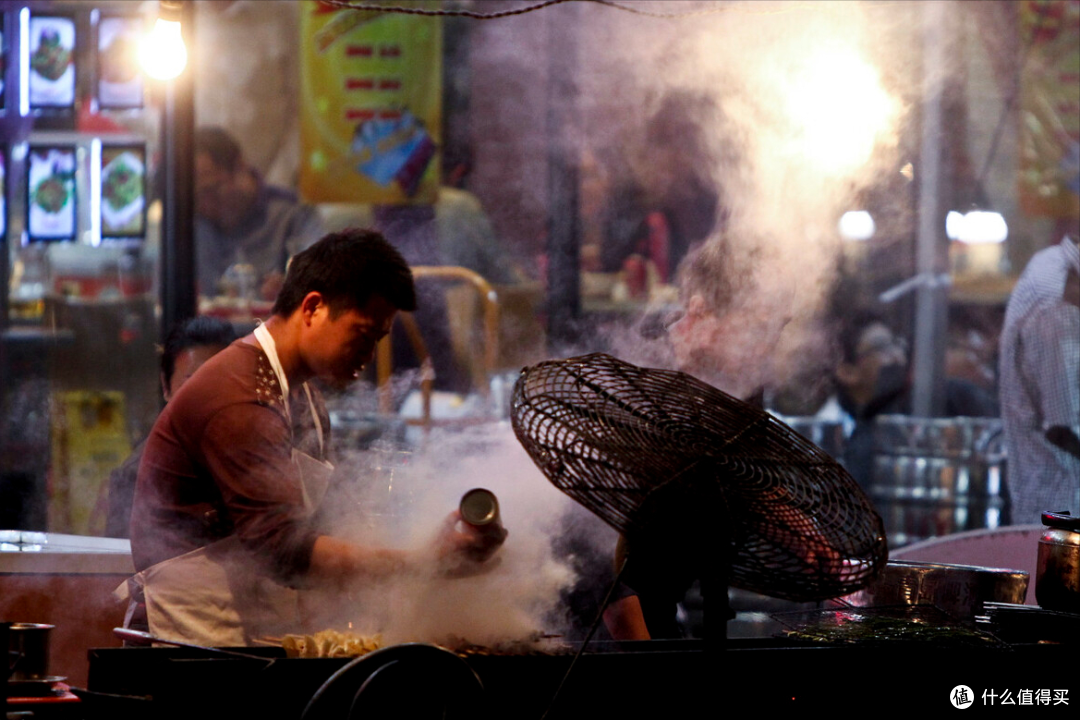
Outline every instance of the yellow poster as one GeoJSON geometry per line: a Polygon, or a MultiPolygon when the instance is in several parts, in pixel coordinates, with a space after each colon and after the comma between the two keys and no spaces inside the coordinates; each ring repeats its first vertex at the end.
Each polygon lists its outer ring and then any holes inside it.
{"type": "Polygon", "coordinates": [[[1074,216],[1080,213],[1080,0],[1030,0],[1019,4],[1022,46],[1030,45],[1030,55],[1023,67],[1019,132],[1020,150],[1019,196],[1022,208],[1027,215],[1053,217],[1074,216]]]}
{"type": "Polygon", "coordinates": [[[119,391],[65,391],[55,394],[51,421],[52,463],[50,482],[49,530],[53,532],[87,535],[100,535],[104,533],[107,510],[108,475],[124,461],[132,450],[126,427],[125,396],[119,391]]]}
{"type": "Polygon", "coordinates": [[[314,1],[303,2],[301,20],[301,161],[300,192],[306,201],[386,204],[433,203],[439,181],[439,147],[441,143],[442,51],[442,27],[440,18],[341,8],[314,1]]]}

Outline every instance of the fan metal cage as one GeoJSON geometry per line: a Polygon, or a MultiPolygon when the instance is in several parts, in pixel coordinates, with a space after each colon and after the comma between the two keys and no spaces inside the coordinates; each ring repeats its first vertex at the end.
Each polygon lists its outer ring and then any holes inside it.
{"type": "Polygon", "coordinates": [[[706,562],[730,564],[722,569],[730,585],[782,599],[808,601],[837,597],[864,587],[888,561],[883,522],[853,478],[825,452],[768,413],[681,372],[642,368],[599,353],[525,367],[513,391],[511,417],[515,434],[535,463],[554,485],[628,538],[662,539],[684,534],[683,549],[706,562]]]}

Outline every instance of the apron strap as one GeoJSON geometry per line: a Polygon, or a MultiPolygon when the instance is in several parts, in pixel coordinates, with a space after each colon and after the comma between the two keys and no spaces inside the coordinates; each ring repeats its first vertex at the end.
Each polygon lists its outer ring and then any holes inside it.
{"type": "MultiPolygon", "coordinates": [[[[282,389],[285,412],[291,428],[290,393],[288,381],[279,360],[274,339],[264,324],[259,324],[255,329],[254,333],[268,359],[282,389]]],[[[310,412],[312,416],[317,433],[320,455],[325,457],[325,445],[324,432],[321,421],[316,410],[310,388],[305,381],[302,386],[305,392],[310,412]]]]}

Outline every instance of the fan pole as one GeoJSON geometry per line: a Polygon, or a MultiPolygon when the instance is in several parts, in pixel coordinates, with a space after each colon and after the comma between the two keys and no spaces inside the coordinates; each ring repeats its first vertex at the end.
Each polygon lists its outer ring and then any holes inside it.
{"type": "MultiPolygon", "coordinates": [[[[705,638],[706,652],[713,653],[717,659],[727,646],[727,623],[736,616],[730,605],[729,594],[730,571],[733,555],[733,543],[729,533],[725,532],[723,536],[715,562],[707,563],[700,579],[703,607],[703,623],[705,630],[705,638]],[[717,628],[713,628],[712,618],[717,618],[717,628]]],[[[725,505],[721,502],[717,504],[722,509],[719,526],[727,529],[731,527],[725,505]]]]}

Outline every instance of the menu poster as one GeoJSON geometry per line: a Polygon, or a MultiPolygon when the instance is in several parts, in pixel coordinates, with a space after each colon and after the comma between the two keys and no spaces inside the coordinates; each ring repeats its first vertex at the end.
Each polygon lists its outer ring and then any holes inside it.
{"type": "Polygon", "coordinates": [[[1080,0],[1054,2],[1032,0],[1018,5],[1020,39],[1029,46],[1027,54],[1031,61],[1023,63],[1020,91],[1018,134],[1018,193],[1020,208],[1028,216],[1069,217],[1080,213],[1080,0]]]}
{"type": "Polygon", "coordinates": [[[142,20],[136,17],[124,16],[102,17],[98,27],[98,45],[97,49],[98,71],[98,101],[101,108],[138,108],[143,106],[143,78],[137,62],[137,52],[138,40],[142,30],[142,20]]]}
{"type": "Polygon", "coordinates": [[[59,17],[31,16],[29,23],[29,102],[31,108],[69,108],[75,104],[75,23],[71,17],[59,17]]]}
{"type": "Polygon", "coordinates": [[[103,146],[101,153],[101,201],[99,205],[101,238],[140,238],[145,235],[146,199],[145,147],[140,145],[126,146],[103,146]]]}
{"type": "Polygon", "coordinates": [[[343,9],[312,1],[301,4],[301,159],[300,190],[304,198],[313,202],[361,202],[377,204],[434,203],[439,181],[442,83],[442,18],[343,9]]]}
{"type": "Polygon", "coordinates": [[[29,161],[27,175],[28,234],[30,240],[63,240],[74,239],[76,232],[76,185],[75,181],[76,155],[74,146],[31,146],[28,156],[29,161]]]}

